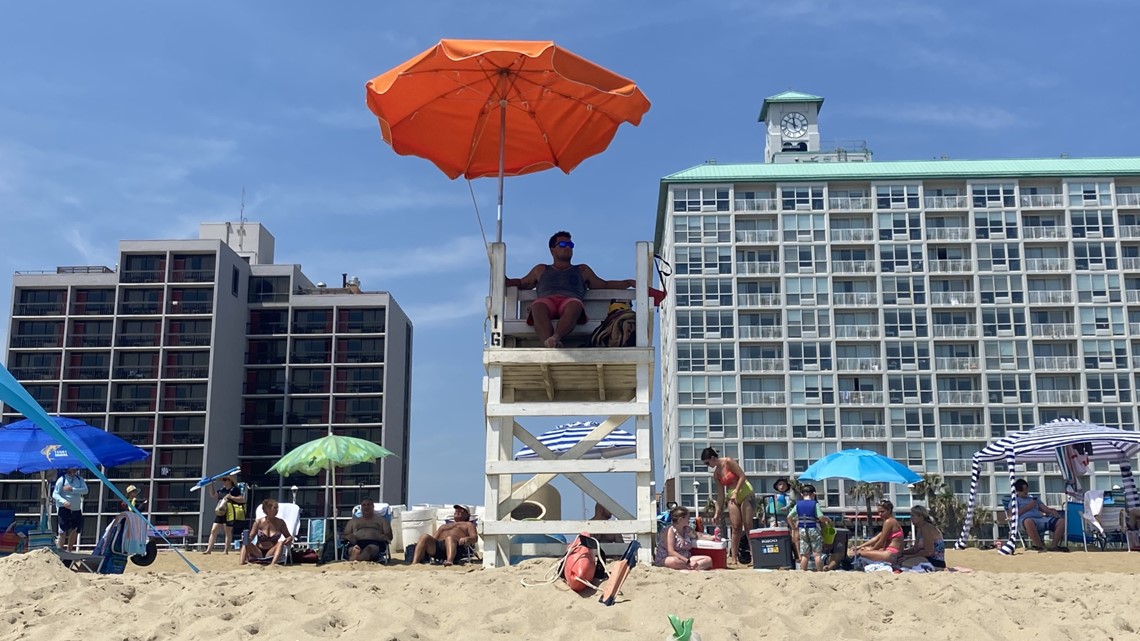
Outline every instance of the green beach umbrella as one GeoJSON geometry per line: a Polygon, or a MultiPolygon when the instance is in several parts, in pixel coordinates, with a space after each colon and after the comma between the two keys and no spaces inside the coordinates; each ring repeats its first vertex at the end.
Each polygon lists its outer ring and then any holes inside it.
{"type": "Polygon", "coordinates": [[[322,470],[329,470],[332,495],[333,532],[336,541],[336,496],[335,467],[348,467],[362,463],[369,463],[395,454],[381,446],[363,439],[331,434],[299,446],[287,454],[268,470],[286,476],[296,473],[314,476],[322,470]]]}

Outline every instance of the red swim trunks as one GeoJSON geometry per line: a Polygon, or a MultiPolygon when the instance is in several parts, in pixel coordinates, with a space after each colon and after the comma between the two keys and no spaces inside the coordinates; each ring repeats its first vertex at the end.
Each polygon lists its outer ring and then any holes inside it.
{"type": "MultiPolygon", "coordinates": [[[[560,318],[563,314],[568,304],[572,302],[583,303],[580,299],[568,296],[554,295],[550,296],[538,298],[533,302],[531,307],[541,304],[549,310],[551,318],[560,318]]],[[[578,320],[578,324],[583,324],[588,321],[583,304],[583,311],[578,320]]],[[[533,325],[533,318],[528,310],[527,325],[533,325]]]]}

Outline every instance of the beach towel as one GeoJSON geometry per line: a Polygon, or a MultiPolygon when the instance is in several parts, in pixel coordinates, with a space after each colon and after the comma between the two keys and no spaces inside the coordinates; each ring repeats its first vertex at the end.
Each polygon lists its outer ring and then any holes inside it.
{"type": "Polygon", "coordinates": [[[140,515],[133,512],[126,512],[121,515],[124,521],[124,532],[122,538],[122,552],[129,556],[140,555],[146,555],[148,551],[147,546],[149,540],[147,523],[140,515]]]}

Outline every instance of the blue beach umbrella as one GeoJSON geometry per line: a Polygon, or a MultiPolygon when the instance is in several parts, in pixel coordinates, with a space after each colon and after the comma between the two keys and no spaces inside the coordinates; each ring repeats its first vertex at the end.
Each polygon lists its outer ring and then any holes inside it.
{"type": "Polygon", "coordinates": [[[821,480],[835,478],[841,478],[866,483],[895,483],[908,485],[920,482],[921,477],[901,463],[872,451],[860,449],[847,449],[828,455],[811,465],[800,475],[799,480],[821,480]]]}
{"type": "MultiPolygon", "coordinates": [[[[539,441],[557,455],[567,452],[589,435],[600,423],[590,421],[565,424],[537,436],[539,441]]],[[[594,444],[582,458],[591,459],[620,457],[636,453],[636,440],[634,435],[624,430],[615,429],[594,444]]],[[[540,458],[531,448],[525,448],[514,455],[515,460],[540,458]]]]}
{"type": "Polygon", "coordinates": [[[0,473],[31,472],[86,467],[82,458],[75,451],[98,466],[111,467],[147,458],[149,453],[102,429],[91,426],[80,420],[66,417],[51,417],[52,421],[71,442],[61,445],[61,440],[46,432],[32,420],[25,419],[0,428],[0,473]]]}

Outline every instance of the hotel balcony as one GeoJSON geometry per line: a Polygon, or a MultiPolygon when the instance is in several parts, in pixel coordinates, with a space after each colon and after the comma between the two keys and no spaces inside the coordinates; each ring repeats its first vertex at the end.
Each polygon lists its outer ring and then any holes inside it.
{"type": "Polygon", "coordinates": [[[213,303],[208,301],[171,301],[169,306],[168,313],[178,315],[187,314],[211,314],[213,311],[213,303]]]}
{"type": "MultiPolygon", "coordinates": [[[[58,365],[51,367],[14,367],[10,369],[10,373],[18,380],[24,381],[43,380],[51,380],[59,378],[60,367],[58,365]]],[[[104,373],[106,372],[106,368],[104,368],[104,373]]]]}
{"type": "Polygon", "coordinates": [[[1072,261],[1067,258],[1035,258],[1025,260],[1026,271],[1031,272],[1068,272],[1072,270],[1072,261]]]}
{"type": "Polygon", "coordinates": [[[94,366],[71,366],[66,369],[65,374],[65,379],[72,380],[99,380],[108,378],[109,365],[96,365],[94,366]]]}
{"type": "Polygon", "coordinates": [[[973,235],[972,228],[966,227],[935,227],[926,229],[926,240],[931,241],[968,241],[972,239],[973,235]]]}
{"type": "Polygon", "coordinates": [[[969,208],[970,200],[968,196],[963,195],[961,196],[928,196],[924,198],[924,204],[926,209],[931,210],[944,210],[965,209],[969,208]]]}
{"type": "Polygon", "coordinates": [[[775,212],[779,210],[779,203],[777,199],[734,199],[734,210],[738,212],[775,212]]]}
{"type": "Polygon", "coordinates": [[[945,458],[941,460],[942,467],[942,471],[944,474],[951,473],[970,473],[972,469],[972,459],[947,459],[945,458]]]}
{"type": "Polygon", "coordinates": [[[111,401],[111,411],[116,412],[154,412],[156,403],[153,399],[117,399],[111,401]]]}
{"type": "Polygon", "coordinates": [[[1040,371],[1065,371],[1081,369],[1082,365],[1080,357],[1072,356],[1053,356],[1049,357],[1035,357],[1033,360],[1035,370],[1040,371]]]}
{"type": "Polygon", "coordinates": [[[1040,209],[1065,208],[1064,196],[1061,194],[1030,194],[1020,196],[1020,204],[1022,208],[1040,209]]]}
{"type": "Polygon", "coordinates": [[[1030,324],[1030,336],[1037,338],[1071,338],[1077,336],[1077,328],[1075,324],[1069,323],[1047,323],[1043,324],[1030,324]]]}
{"type": "Polygon", "coordinates": [[[1050,305],[1068,305],[1073,303],[1074,299],[1072,292],[1064,290],[1032,290],[1027,292],[1027,301],[1029,304],[1050,305]]]}
{"type": "Polygon", "coordinates": [[[744,391],[740,393],[741,397],[742,405],[749,406],[782,406],[787,404],[787,397],[786,392],[768,392],[744,391]]]}
{"type": "Polygon", "coordinates": [[[746,244],[767,244],[779,241],[779,232],[776,230],[736,230],[735,237],[736,242],[746,244]]]}
{"type": "Polygon", "coordinates": [[[1059,240],[1069,238],[1070,233],[1068,228],[1056,226],[1030,226],[1022,228],[1023,237],[1027,240],[1059,240]]]}
{"type": "Polygon", "coordinates": [[[761,262],[736,262],[736,271],[738,275],[775,274],[780,274],[780,263],[777,261],[765,261],[761,262]]]}
{"type": "Polygon", "coordinates": [[[1117,193],[1116,198],[1118,207],[1140,207],[1140,193],[1117,193]]]}
{"type": "Polygon", "coordinates": [[[209,370],[208,366],[199,366],[195,367],[181,366],[170,366],[164,369],[164,377],[172,379],[205,379],[209,377],[209,370]]]}
{"type": "Polygon", "coordinates": [[[872,292],[850,292],[846,293],[836,293],[832,295],[833,306],[860,306],[867,307],[879,305],[879,297],[878,293],[872,292]]]}
{"type": "Polygon", "coordinates": [[[1125,257],[1121,259],[1122,263],[1122,267],[1124,271],[1140,271],[1140,258],[1134,257],[1125,257]]]}
{"type": "Polygon", "coordinates": [[[931,292],[928,294],[931,305],[947,305],[951,306],[968,305],[972,306],[977,302],[976,293],[972,291],[942,291],[940,292],[931,292]]]}
{"type": "Polygon", "coordinates": [[[743,459],[744,471],[747,474],[761,474],[788,473],[790,470],[790,461],[786,459],[743,459]]]}
{"type": "MultiPolygon", "coordinates": [[[[993,503],[992,497],[987,493],[979,493],[976,495],[977,501],[976,505],[983,507],[990,508],[993,503]]],[[[970,497],[970,493],[955,493],[954,495],[963,505],[967,504],[970,497]]],[[[966,470],[964,474],[971,474],[970,470],[966,470]]],[[[1007,492],[1003,497],[1008,497],[1008,489],[1007,492]]],[[[1064,505],[1063,504],[1053,504],[1056,505],[1064,505]]]]}
{"type": "Polygon", "coordinates": [[[881,371],[881,359],[876,357],[868,357],[866,358],[840,358],[836,359],[837,367],[838,371],[881,371]]]}
{"type": "Polygon", "coordinates": [[[112,343],[112,337],[110,334],[100,335],[90,334],[92,335],[73,335],[70,337],[69,344],[70,347],[109,347],[112,343]]]}
{"type": "Polygon", "coordinates": [[[836,339],[864,339],[879,338],[881,335],[881,328],[877,325],[836,325],[834,329],[836,339]]]}
{"type": "Polygon", "coordinates": [[[841,391],[839,394],[839,405],[854,405],[858,406],[865,405],[883,405],[885,397],[884,392],[880,391],[841,391]]]}
{"type": "Polygon", "coordinates": [[[874,209],[874,199],[869,197],[832,197],[828,202],[830,211],[862,211],[874,209]]]}
{"type": "Polygon", "coordinates": [[[988,438],[988,432],[984,424],[950,424],[941,426],[940,431],[942,438],[952,439],[983,440],[988,438]]]}
{"type": "Polygon", "coordinates": [[[105,400],[86,400],[64,399],[61,404],[61,412],[66,413],[105,413],[107,409],[107,404],[105,400]]]}
{"type": "Polygon", "coordinates": [[[16,348],[55,348],[62,347],[62,337],[57,335],[48,335],[32,334],[30,335],[18,335],[13,337],[11,341],[11,347],[16,348]]]}
{"type": "Polygon", "coordinates": [[[846,439],[874,439],[879,440],[887,438],[887,426],[883,425],[840,425],[840,437],[846,439]]]}
{"type": "Polygon", "coordinates": [[[142,270],[123,270],[120,275],[120,279],[122,283],[157,283],[162,282],[165,278],[165,269],[144,269],[142,270]]]}
{"type": "Polygon", "coordinates": [[[205,399],[167,399],[162,406],[162,411],[167,412],[201,412],[206,410],[207,402],[205,399]]]}
{"type": "Polygon", "coordinates": [[[1140,323],[1130,323],[1129,328],[1130,334],[1133,336],[1140,336],[1140,323]]]}
{"type": "Polygon", "coordinates": [[[874,242],[877,237],[875,230],[871,228],[860,228],[856,229],[832,229],[830,232],[830,238],[832,242],[867,243],[874,242]]]}
{"type": "Polygon", "coordinates": [[[73,315],[113,315],[114,311],[114,302],[76,302],[73,307],[73,315]]]}
{"type": "Polygon", "coordinates": [[[1061,404],[1084,404],[1083,390],[1039,390],[1036,394],[1038,403],[1061,404]]]}
{"type": "Polygon", "coordinates": [[[745,373],[754,372],[768,372],[783,371],[785,367],[784,359],[780,358],[742,358],[739,360],[740,366],[740,371],[745,373]]]}
{"type": "Polygon", "coordinates": [[[782,303],[782,298],[780,294],[776,293],[742,293],[737,295],[737,306],[742,308],[749,307],[779,307],[782,303]]]}
{"type": "Polygon", "coordinates": [[[985,401],[985,392],[978,390],[954,390],[950,391],[938,391],[937,396],[939,404],[965,405],[982,405],[985,401]]]}
{"type": "Polygon", "coordinates": [[[50,302],[48,303],[19,303],[15,305],[14,316],[62,316],[65,312],[65,307],[63,302],[50,302]]]}
{"type": "Polygon", "coordinates": [[[1123,225],[1118,227],[1118,233],[1121,239],[1140,239],[1140,225],[1123,225]]]}
{"type": "Polygon", "coordinates": [[[933,338],[946,338],[950,339],[957,338],[976,338],[979,334],[977,325],[940,325],[936,324],[931,326],[931,334],[933,338]]]}
{"type": "Polygon", "coordinates": [[[935,359],[936,370],[941,371],[974,371],[980,369],[980,359],[977,357],[939,357],[935,359]]]}
{"type": "Polygon", "coordinates": [[[742,430],[743,438],[747,440],[786,440],[788,437],[788,427],[785,425],[743,425],[742,430]]]}
{"type": "Polygon", "coordinates": [[[116,345],[120,347],[157,347],[160,343],[160,337],[158,333],[123,333],[117,337],[116,345]]]}
{"type": "Polygon", "coordinates": [[[180,334],[168,334],[167,339],[167,346],[206,346],[210,345],[211,333],[182,333],[180,334]]]}
{"type": "Polygon", "coordinates": [[[974,262],[969,259],[937,259],[928,261],[929,273],[971,273],[975,271],[974,262]]]}
{"type": "Polygon", "coordinates": [[[212,269],[176,269],[172,271],[170,282],[175,283],[187,282],[194,283],[212,283],[215,279],[215,271],[212,269]]]}
{"type": "Polygon", "coordinates": [[[874,274],[877,270],[877,261],[871,260],[842,260],[838,261],[832,261],[831,270],[833,274],[874,274]]]}
{"type": "MultiPolygon", "coordinates": [[[[115,368],[114,377],[118,379],[154,379],[158,378],[158,367],[150,366],[135,365],[137,366],[115,368]]],[[[105,377],[106,368],[95,368],[102,370],[105,377]]],[[[93,376],[93,378],[100,378],[103,376],[93,376]]]]}
{"type": "Polygon", "coordinates": [[[779,339],[783,337],[783,328],[779,326],[774,326],[767,325],[763,326],[740,326],[739,333],[741,339],[779,339]]]}

